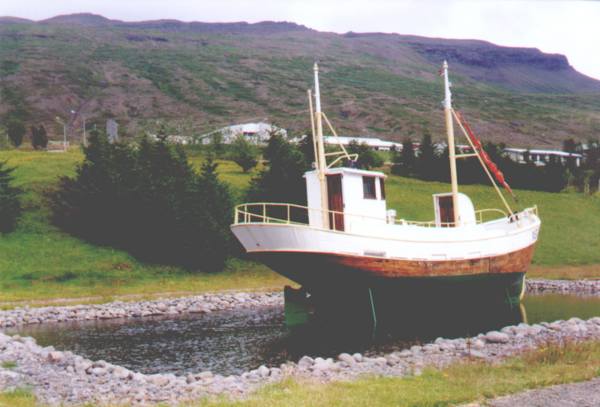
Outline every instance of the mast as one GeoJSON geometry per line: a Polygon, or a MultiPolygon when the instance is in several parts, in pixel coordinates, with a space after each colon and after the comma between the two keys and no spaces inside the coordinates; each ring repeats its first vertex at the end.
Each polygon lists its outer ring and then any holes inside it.
{"type": "Polygon", "coordinates": [[[327,228],[329,224],[328,209],[328,201],[326,175],[327,165],[324,146],[323,135],[322,113],[320,97],[319,77],[318,64],[315,62],[314,67],[315,105],[316,109],[315,114],[316,123],[317,149],[317,158],[315,156],[320,186],[321,203],[322,223],[324,228],[327,228]]]}
{"type": "Polygon", "coordinates": [[[443,69],[445,93],[444,107],[446,128],[447,134],[449,154],[449,158],[451,181],[452,196],[455,226],[460,226],[460,217],[458,203],[458,185],[456,163],[454,132],[452,113],[452,107],[450,87],[450,83],[448,79],[448,64],[446,59],[443,64],[443,69]]]}

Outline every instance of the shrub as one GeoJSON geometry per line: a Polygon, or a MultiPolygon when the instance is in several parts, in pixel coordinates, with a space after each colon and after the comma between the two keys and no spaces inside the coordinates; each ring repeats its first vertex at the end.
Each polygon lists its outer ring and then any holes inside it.
{"type": "Polygon", "coordinates": [[[260,201],[271,202],[292,203],[300,205],[306,205],[306,188],[303,176],[307,169],[307,162],[304,156],[297,147],[288,142],[280,134],[272,134],[266,147],[264,152],[264,156],[267,161],[267,166],[259,175],[252,179],[248,194],[248,201],[260,201]]]}
{"type": "Polygon", "coordinates": [[[54,222],[65,231],[94,243],[112,246],[126,250],[140,260],[156,263],[174,265],[207,271],[213,271],[222,268],[231,246],[228,227],[231,220],[232,202],[228,188],[218,180],[215,173],[216,165],[210,160],[204,165],[200,174],[196,173],[189,164],[184,149],[169,146],[163,138],[153,142],[143,138],[137,149],[121,143],[111,143],[95,131],[90,134],[88,147],[84,149],[85,159],[73,178],[62,178],[58,190],[50,194],[50,199],[54,222]]]}
{"type": "Polygon", "coordinates": [[[223,140],[223,134],[220,132],[216,132],[210,136],[210,141],[209,148],[212,154],[217,157],[220,158],[224,155],[226,149],[223,140]]]}
{"type": "Polygon", "coordinates": [[[23,123],[19,120],[14,119],[10,119],[7,126],[7,133],[9,138],[14,146],[18,147],[22,144],[23,138],[26,133],[26,129],[23,123]]]}
{"type": "Polygon", "coordinates": [[[406,138],[403,142],[401,152],[394,151],[393,160],[392,172],[397,175],[408,176],[414,175],[415,169],[415,161],[416,159],[414,147],[412,140],[410,138],[406,138]]]}
{"type": "Polygon", "coordinates": [[[383,159],[379,156],[377,152],[372,149],[365,143],[359,143],[354,139],[349,145],[347,149],[349,154],[358,154],[356,165],[362,169],[370,169],[375,167],[379,167],[383,165],[383,159]]]}
{"type": "Polygon", "coordinates": [[[257,165],[258,162],[257,157],[257,153],[256,148],[242,135],[238,135],[232,144],[231,149],[231,159],[242,168],[243,172],[246,173],[257,165]]]}
{"type": "Polygon", "coordinates": [[[425,180],[436,180],[438,176],[436,169],[438,168],[439,156],[436,155],[435,148],[430,134],[427,131],[423,136],[420,144],[418,156],[416,162],[416,169],[421,178],[425,180]]]}
{"type": "Polygon", "coordinates": [[[47,149],[48,140],[47,133],[43,125],[39,126],[40,127],[31,126],[30,131],[31,129],[31,143],[33,148],[37,150],[40,149],[47,149]]]}
{"type": "Polygon", "coordinates": [[[14,178],[12,173],[15,168],[8,168],[5,162],[0,162],[0,233],[9,233],[15,229],[22,210],[20,199],[22,193],[21,189],[14,186],[14,178]]]}

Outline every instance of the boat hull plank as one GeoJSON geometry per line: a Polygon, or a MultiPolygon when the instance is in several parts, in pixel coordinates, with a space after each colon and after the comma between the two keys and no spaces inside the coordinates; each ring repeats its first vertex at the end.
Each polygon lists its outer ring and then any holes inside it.
{"type": "Polygon", "coordinates": [[[382,280],[387,284],[394,280],[429,277],[446,277],[507,274],[514,273],[526,273],[534,252],[534,244],[517,251],[496,256],[476,259],[431,261],[394,259],[347,255],[328,253],[294,252],[285,251],[273,252],[256,252],[250,253],[250,257],[266,264],[277,272],[306,287],[318,287],[324,285],[364,284],[370,281],[382,280]]]}

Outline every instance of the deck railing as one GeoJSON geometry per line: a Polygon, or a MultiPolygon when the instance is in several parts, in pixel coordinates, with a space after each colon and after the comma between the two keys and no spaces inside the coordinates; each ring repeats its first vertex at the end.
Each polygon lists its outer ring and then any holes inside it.
{"type": "MultiPolygon", "coordinates": [[[[426,227],[452,227],[456,224],[452,222],[439,223],[435,221],[409,221],[402,219],[394,219],[392,223],[390,219],[366,215],[355,214],[329,210],[325,211],[319,208],[310,208],[302,205],[279,203],[245,203],[235,207],[235,215],[234,224],[260,223],[275,224],[289,224],[308,225],[310,212],[321,214],[326,211],[331,225],[331,229],[336,229],[336,218],[341,215],[346,220],[374,220],[379,222],[426,227]]],[[[480,224],[484,222],[506,218],[516,222],[522,214],[533,214],[537,216],[537,206],[526,209],[519,213],[513,214],[509,216],[506,212],[500,209],[483,209],[475,211],[476,224],[480,224]],[[500,215],[495,218],[489,215],[500,215]]]]}

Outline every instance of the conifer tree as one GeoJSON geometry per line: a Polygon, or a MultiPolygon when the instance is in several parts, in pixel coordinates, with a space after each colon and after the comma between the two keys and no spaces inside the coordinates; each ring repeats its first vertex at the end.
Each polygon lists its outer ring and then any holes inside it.
{"type": "Polygon", "coordinates": [[[217,164],[213,161],[212,157],[208,157],[202,166],[200,175],[196,184],[196,194],[201,201],[199,216],[206,218],[201,222],[204,226],[200,238],[203,245],[196,245],[195,250],[199,251],[206,269],[212,271],[221,269],[228,255],[239,250],[232,238],[228,225],[231,223],[233,215],[233,202],[231,193],[228,186],[219,180],[217,174],[217,164]]]}
{"type": "Polygon", "coordinates": [[[5,162],[0,162],[0,233],[7,233],[12,232],[15,228],[22,211],[20,197],[22,193],[21,189],[14,186],[14,179],[13,174],[14,168],[7,167],[5,162]]]}
{"type": "Polygon", "coordinates": [[[274,202],[293,203],[301,205],[306,205],[306,188],[303,176],[305,171],[308,170],[306,161],[303,155],[296,146],[292,145],[288,142],[279,134],[272,134],[268,144],[264,152],[264,156],[268,163],[266,168],[256,177],[251,182],[248,194],[248,200],[253,201],[274,202]]]}
{"type": "Polygon", "coordinates": [[[9,138],[14,146],[18,148],[22,144],[23,138],[26,133],[26,129],[24,125],[20,120],[16,119],[10,119],[7,126],[7,133],[9,138]]]}
{"type": "Polygon", "coordinates": [[[110,144],[105,136],[91,132],[88,147],[84,148],[85,158],[73,178],[66,177],[61,180],[58,190],[50,195],[50,199],[55,223],[64,230],[89,241],[123,249],[141,260],[155,263],[182,266],[192,270],[214,271],[222,268],[226,258],[233,251],[229,239],[229,226],[232,215],[231,197],[228,188],[217,179],[216,166],[211,160],[203,165],[201,174],[196,173],[189,163],[183,148],[169,146],[163,137],[154,143],[146,138],[141,140],[137,148],[121,143],[110,144]]]}
{"type": "Polygon", "coordinates": [[[31,126],[30,129],[30,138],[32,147],[36,150],[39,149],[38,142],[38,128],[34,126],[31,126]]]}
{"type": "Polygon", "coordinates": [[[47,132],[44,126],[40,125],[38,129],[38,142],[39,148],[44,149],[46,149],[48,144],[48,139],[47,132]]]}
{"type": "Polygon", "coordinates": [[[435,178],[437,159],[435,152],[435,147],[432,140],[431,136],[429,132],[425,132],[421,141],[419,149],[419,153],[417,161],[417,170],[420,177],[425,180],[434,180],[435,178]]]}
{"type": "Polygon", "coordinates": [[[414,175],[415,169],[415,152],[412,140],[409,138],[405,138],[402,144],[402,152],[395,152],[394,157],[394,164],[391,171],[395,174],[405,176],[410,176],[414,175]]]}
{"type": "Polygon", "coordinates": [[[258,162],[257,157],[257,153],[256,149],[243,135],[239,135],[232,144],[231,149],[232,149],[231,156],[232,160],[241,167],[244,173],[246,173],[257,165],[258,162]]]}

